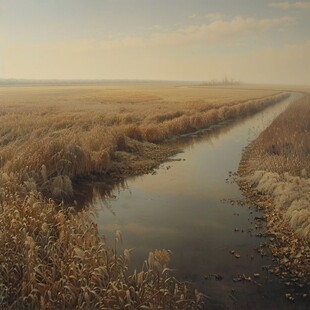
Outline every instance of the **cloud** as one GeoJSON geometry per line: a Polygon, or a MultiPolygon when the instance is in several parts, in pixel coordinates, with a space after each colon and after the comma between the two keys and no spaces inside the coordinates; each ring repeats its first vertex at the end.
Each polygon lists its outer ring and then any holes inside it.
{"type": "Polygon", "coordinates": [[[158,24],[157,24],[153,26],[152,29],[159,30],[163,29],[163,26],[158,24]]]}
{"type": "Polygon", "coordinates": [[[294,3],[286,2],[273,2],[268,4],[269,7],[283,9],[281,10],[298,9],[310,9],[310,2],[302,1],[298,1],[300,2],[292,2],[294,3]]]}
{"type": "Polygon", "coordinates": [[[243,37],[268,32],[268,37],[271,29],[279,29],[292,23],[293,19],[286,17],[270,19],[261,19],[238,17],[228,19],[219,19],[206,23],[202,23],[168,31],[154,30],[148,37],[134,36],[110,37],[105,39],[77,40],[31,45],[12,45],[4,49],[2,57],[4,77],[47,78],[119,78],[144,79],[197,80],[221,79],[224,75],[232,76],[243,81],[257,82],[261,81],[282,83],[299,82],[310,83],[309,72],[309,43],[298,46],[282,46],[276,49],[264,49],[258,45],[254,48],[241,48],[237,46],[243,37]],[[227,48],[223,49],[222,44],[227,48]]]}
{"type": "MultiPolygon", "coordinates": [[[[264,19],[248,18],[237,16],[229,20],[220,15],[216,14],[213,19],[208,23],[193,24],[185,27],[173,30],[165,30],[159,26],[155,26],[151,34],[143,37],[134,35],[107,37],[103,39],[83,39],[60,42],[52,42],[54,43],[44,44],[54,50],[57,46],[61,50],[70,48],[77,51],[84,50],[127,50],[146,48],[158,48],[188,46],[203,45],[210,46],[249,34],[256,34],[265,32],[273,28],[280,28],[290,24],[295,20],[291,17],[286,16],[279,18],[264,19]]],[[[25,46],[14,46],[15,49],[25,46]]],[[[36,48],[40,45],[32,47],[36,48]]]]}
{"type": "MultiPolygon", "coordinates": [[[[310,85],[310,60],[308,55],[310,55],[310,41],[306,41],[298,44],[289,44],[278,47],[264,47],[244,53],[243,55],[222,55],[222,63],[228,75],[235,76],[239,79],[246,81],[261,83],[259,82],[282,84],[299,84],[310,85]]],[[[214,59],[216,64],[219,60],[214,59]]]]}
{"type": "Polygon", "coordinates": [[[288,84],[310,84],[310,40],[301,44],[280,46],[275,48],[267,47],[259,47],[250,50],[244,49],[240,52],[232,52],[228,49],[211,51],[203,48],[203,53],[193,55],[182,49],[178,52],[170,49],[138,48],[131,51],[127,49],[109,50],[97,49],[83,45],[42,46],[35,48],[23,48],[9,50],[4,56],[4,77],[9,78],[76,78],[101,78],[152,79],[181,80],[201,80],[222,79],[225,75],[232,76],[245,82],[288,84]]]}
{"type": "Polygon", "coordinates": [[[273,28],[285,26],[290,24],[295,20],[291,17],[285,16],[280,18],[266,19],[245,18],[240,16],[237,16],[229,20],[222,19],[220,15],[216,15],[216,17],[208,23],[203,23],[191,25],[176,30],[164,31],[156,31],[147,37],[128,36],[117,38],[109,38],[104,40],[98,41],[93,40],[88,42],[89,46],[95,45],[99,48],[104,49],[136,48],[149,47],[157,48],[164,47],[176,47],[194,45],[213,45],[235,37],[239,37],[248,34],[262,33],[273,28]]]}
{"type": "Polygon", "coordinates": [[[213,21],[226,18],[229,15],[219,12],[211,12],[207,14],[202,14],[202,15],[194,13],[188,16],[188,19],[197,20],[195,21],[202,20],[206,20],[213,21]]]}
{"type": "Polygon", "coordinates": [[[218,12],[213,12],[206,15],[206,17],[212,21],[217,20],[223,19],[225,16],[225,14],[218,12]]]}
{"type": "Polygon", "coordinates": [[[178,44],[196,43],[207,42],[208,44],[212,44],[231,38],[251,33],[259,33],[264,32],[272,28],[285,25],[292,23],[294,19],[290,17],[286,17],[270,19],[264,19],[246,18],[239,16],[237,16],[230,20],[216,19],[209,23],[189,26],[174,32],[163,33],[159,33],[153,36],[153,40],[165,42],[169,42],[171,44],[178,44]]]}
{"type": "Polygon", "coordinates": [[[196,19],[199,17],[195,14],[192,14],[187,17],[190,19],[196,19]]]}

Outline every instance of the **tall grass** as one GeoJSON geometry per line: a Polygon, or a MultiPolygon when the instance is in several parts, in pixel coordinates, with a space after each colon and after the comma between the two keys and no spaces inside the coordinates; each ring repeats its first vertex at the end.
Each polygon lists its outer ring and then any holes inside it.
{"type": "Polygon", "coordinates": [[[288,172],[292,175],[301,176],[303,171],[304,176],[309,176],[310,170],[310,112],[309,95],[289,107],[286,112],[282,114],[273,122],[269,128],[262,133],[256,143],[257,147],[255,148],[256,156],[261,158],[260,169],[281,173],[288,172]]]}
{"type": "Polygon", "coordinates": [[[127,271],[131,252],[127,250],[122,254],[116,251],[120,235],[116,234],[115,247],[107,246],[100,236],[96,225],[87,211],[77,212],[69,203],[73,195],[72,181],[76,178],[92,174],[104,174],[109,172],[119,153],[134,154],[138,152],[144,156],[149,150],[151,143],[158,143],[176,135],[190,132],[254,112],[287,97],[284,93],[274,94],[251,100],[243,97],[231,99],[224,98],[218,102],[196,101],[186,100],[179,103],[168,93],[170,106],[157,95],[126,94],[108,96],[102,101],[100,97],[94,99],[89,93],[69,90],[70,100],[76,101],[76,106],[61,100],[56,88],[49,94],[56,102],[28,89],[21,91],[25,97],[16,101],[10,92],[4,89],[6,104],[0,105],[0,304],[0,308],[29,309],[170,309],[199,309],[205,306],[203,296],[188,289],[186,284],[178,281],[167,267],[171,254],[165,250],[157,250],[151,253],[140,269],[131,274],[127,271]],[[113,105],[107,104],[106,99],[113,101],[113,105]],[[27,97],[30,104],[25,104],[27,97]]]}
{"type": "Polygon", "coordinates": [[[31,188],[36,189],[48,197],[69,199],[72,195],[72,180],[77,177],[97,173],[106,173],[110,168],[116,152],[123,151],[129,153],[135,153],[135,141],[142,142],[159,143],[176,135],[191,132],[255,112],[267,106],[286,98],[289,94],[279,94],[258,99],[209,105],[210,104],[200,105],[200,111],[192,108],[177,112],[149,116],[150,111],[146,111],[144,115],[108,115],[92,112],[64,112],[60,111],[54,112],[25,110],[10,112],[10,109],[4,109],[4,114],[0,116],[0,121],[3,126],[0,135],[0,167],[2,172],[15,175],[21,184],[27,182],[31,188]]]}
{"type": "Polygon", "coordinates": [[[39,193],[29,193],[22,199],[9,190],[2,190],[1,197],[0,234],[0,245],[1,249],[0,258],[0,308],[29,309],[139,309],[169,308],[178,309],[198,309],[204,307],[203,299],[201,294],[194,295],[188,290],[187,285],[176,280],[167,267],[170,257],[170,253],[164,250],[151,252],[148,260],[144,262],[142,268],[132,274],[128,274],[128,265],[130,257],[130,251],[126,250],[120,255],[116,253],[116,248],[107,247],[99,235],[97,228],[86,211],[77,213],[73,210],[43,199],[39,193]]]}
{"type": "Polygon", "coordinates": [[[269,233],[276,236],[276,242],[269,246],[281,266],[282,277],[290,277],[296,282],[298,278],[300,288],[309,284],[310,270],[309,260],[310,254],[310,148],[310,96],[308,95],[293,104],[275,119],[272,123],[247,149],[240,164],[239,171],[242,176],[239,180],[242,187],[255,201],[263,207],[266,213],[269,233]]]}
{"type": "Polygon", "coordinates": [[[306,96],[293,104],[284,112],[277,117],[272,123],[258,138],[250,147],[248,154],[244,154],[248,161],[247,168],[243,171],[251,185],[260,192],[268,194],[274,197],[275,208],[283,213],[286,220],[281,225],[289,225],[299,236],[310,240],[310,163],[310,96],[306,96]]]}

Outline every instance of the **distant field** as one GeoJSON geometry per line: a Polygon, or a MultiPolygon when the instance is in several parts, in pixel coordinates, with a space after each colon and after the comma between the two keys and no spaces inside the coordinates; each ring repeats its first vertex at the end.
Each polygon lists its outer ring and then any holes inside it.
{"type": "Polygon", "coordinates": [[[137,104],[142,104],[144,108],[149,105],[157,107],[166,103],[177,104],[177,109],[187,108],[194,103],[207,104],[205,103],[221,104],[239,100],[247,100],[271,95],[280,91],[263,87],[250,88],[250,86],[222,87],[205,87],[179,84],[145,84],[115,84],[103,86],[38,86],[16,87],[0,87],[0,106],[9,106],[30,107],[38,104],[42,107],[59,106],[66,109],[78,109],[87,110],[95,108],[107,112],[119,112],[118,108],[121,103],[131,108],[138,108],[137,104]]]}
{"type": "MultiPolygon", "coordinates": [[[[89,174],[106,172],[112,161],[124,161],[124,155],[121,159],[116,155],[120,152],[131,154],[145,148],[145,142],[159,142],[176,135],[195,131],[229,119],[251,113],[283,98],[285,94],[277,90],[245,87],[218,88],[167,84],[120,84],[101,86],[68,86],[0,87],[0,168],[4,173],[14,173],[19,180],[27,181],[28,187],[37,189],[51,197],[60,197],[72,191],[71,180],[75,177],[89,174]]],[[[141,157],[136,160],[140,162],[141,157]]]]}
{"type": "Polygon", "coordinates": [[[198,309],[204,301],[200,293],[195,295],[184,285],[173,278],[166,267],[170,259],[170,252],[163,250],[152,251],[142,270],[127,277],[130,252],[116,253],[116,245],[121,239],[120,233],[116,232],[114,249],[107,246],[100,237],[98,230],[87,211],[75,212],[70,207],[73,196],[73,181],[78,177],[95,174],[115,173],[124,177],[124,169],[131,168],[136,175],[143,172],[140,168],[154,166],[168,157],[165,147],[159,143],[180,134],[191,132],[256,112],[289,96],[286,92],[270,89],[190,87],[179,87],[171,84],[137,85],[26,87],[0,87],[0,260],[1,308],[60,308],[112,308],[116,305],[121,310],[128,304],[133,309],[140,305],[160,305],[175,309],[198,309]]]}

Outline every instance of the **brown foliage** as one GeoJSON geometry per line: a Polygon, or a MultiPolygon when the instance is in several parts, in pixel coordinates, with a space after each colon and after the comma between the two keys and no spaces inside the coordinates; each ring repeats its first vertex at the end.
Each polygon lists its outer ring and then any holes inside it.
{"type": "MultiPolygon", "coordinates": [[[[173,136],[205,128],[226,120],[246,115],[285,98],[288,94],[269,95],[256,100],[245,99],[224,99],[212,103],[196,100],[193,104],[188,101],[175,102],[175,97],[168,92],[169,106],[158,95],[137,93],[130,91],[117,93],[109,91],[104,95],[91,97],[87,91],[65,88],[65,98],[59,95],[60,89],[41,90],[49,93],[46,97],[32,94],[30,89],[15,91],[23,93],[22,99],[16,99],[9,90],[2,89],[0,93],[5,95],[5,104],[0,105],[0,209],[0,308],[27,308],[56,309],[62,308],[145,309],[165,308],[170,309],[198,309],[203,306],[202,295],[190,293],[184,284],[176,280],[166,266],[170,258],[168,250],[157,250],[151,254],[140,271],[128,274],[129,250],[121,255],[106,245],[100,237],[97,228],[87,212],[76,213],[72,208],[57,204],[55,200],[69,200],[73,195],[72,179],[89,174],[107,172],[117,152],[132,152],[132,140],[147,142],[161,142],[173,136]],[[50,105],[49,96],[55,100],[50,105]]],[[[187,91],[177,90],[185,95],[187,91]]]]}

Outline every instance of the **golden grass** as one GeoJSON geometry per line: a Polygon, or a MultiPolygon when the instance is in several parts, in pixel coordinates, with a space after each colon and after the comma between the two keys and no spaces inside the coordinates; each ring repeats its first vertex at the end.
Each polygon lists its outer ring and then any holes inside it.
{"type": "Polygon", "coordinates": [[[267,233],[276,237],[276,241],[269,245],[276,260],[281,267],[276,267],[277,273],[283,278],[296,279],[300,288],[306,287],[309,283],[310,271],[309,259],[310,255],[310,155],[310,94],[290,106],[272,122],[272,124],[247,148],[239,167],[239,173],[242,177],[239,180],[241,187],[254,202],[265,210],[268,227],[267,233]]]}
{"type": "Polygon", "coordinates": [[[284,114],[279,115],[269,128],[262,133],[256,143],[256,157],[261,158],[258,169],[269,171],[280,173],[288,172],[292,175],[301,176],[302,170],[306,171],[306,177],[310,171],[310,97],[308,96],[289,107],[284,114]]]}
{"type": "MultiPolygon", "coordinates": [[[[32,193],[21,199],[6,189],[2,194],[2,198],[0,222],[0,245],[1,249],[0,258],[0,309],[8,308],[19,309],[152,309],[200,309],[204,305],[202,295],[197,293],[196,296],[189,291],[185,283],[181,283],[174,278],[166,265],[170,259],[169,251],[157,250],[149,255],[149,259],[145,261],[140,271],[128,274],[128,265],[131,251],[125,250],[121,256],[117,251],[117,243],[114,249],[108,248],[100,237],[96,225],[91,221],[88,212],[81,212],[77,213],[72,210],[43,199],[39,194],[32,193]]],[[[121,239],[118,231],[116,237],[116,243],[121,239]]]]}
{"type": "Polygon", "coordinates": [[[284,225],[289,224],[299,236],[310,240],[310,178],[310,106],[310,96],[308,95],[290,106],[286,111],[278,116],[273,122],[258,138],[251,147],[252,164],[249,158],[249,168],[246,175],[251,175],[252,181],[260,192],[267,193],[274,196],[275,206],[280,211],[285,214],[286,221],[282,223],[284,225]]]}
{"type": "Polygon", "coordinates": [[[0,88],[0,121],[2,125],[0,131],[0,169],[7,174],[13,173],[21,183],[29,182],[27,186],[38,190],[46,196],[56,198],[68,198],[72,194],[70,181],[76,177],[94,173],[106,173],[110,167],[116,152],[121,151],[132,153],[135,147],[132,142],[137,141],[156,143],[161,142],[176,135],[195,131],[237,117],[252,113],[287,96],[285,93],[276,94],[270,91],[259,91],[234,89],[222,90],[206,88],[190,88],[162,87],[161,92],[154,86],[145,86],[133,88],[128,86],[123,89],[92,87],[66,87],[0,88]],[[250,99],[251,95],[257,99],[250,99]],[[216,100],[212,97],[217,96],[216,100]]]}
{"type": "MultiPolygon", "coordinates": [[[[73,194],[72,182],[75,178],[96,173],[105,174],[117,160],[126,161],[126,154],[133,155],[138,152],[146,157],[149,151],[162,149],[152,143],[162,142],[176,135],[190,132],[252,113],[285,98],[289,95],[270,90],[191,88],[168,86],[149,85],[130,86],[89,87],[52,87],[0,88],[0,209],[0,307],[17,309],[28,308],[55,309],[61,308],[136,309],[198,309],[204,306],[202,295],[189,291],[184,283],[177,281],[166,267],[171,255],[166,250],[157,250],[151,254],[139,272],[128,274],[129,250],[122,255],[116,252],[117,244],[111,249],[99,236],[97,228],[87,211],[78,213],[71,208],[54,202],[64,200],[69,201],[73,194]]],[[[117,234],[115,242],[121,237],[117,234]]]]}
{"type": "Polygon", "coordinates": [[[275,207],[285,214],[286,220],[281,225],[286,225],[288,221],[290,225],[299,236],[310,240],[310,213],[309,204],[310,198],[309,194],[310,182],[310,98],[309,94],[288,107],[286,111],[278,116],[266,130],[261,133],[257,140],[253,142],[248,152],[245,169],[243,169],[243,174],[248,176],[256,187],[258,191],[274,196],[275,203],[275,207]]]}

